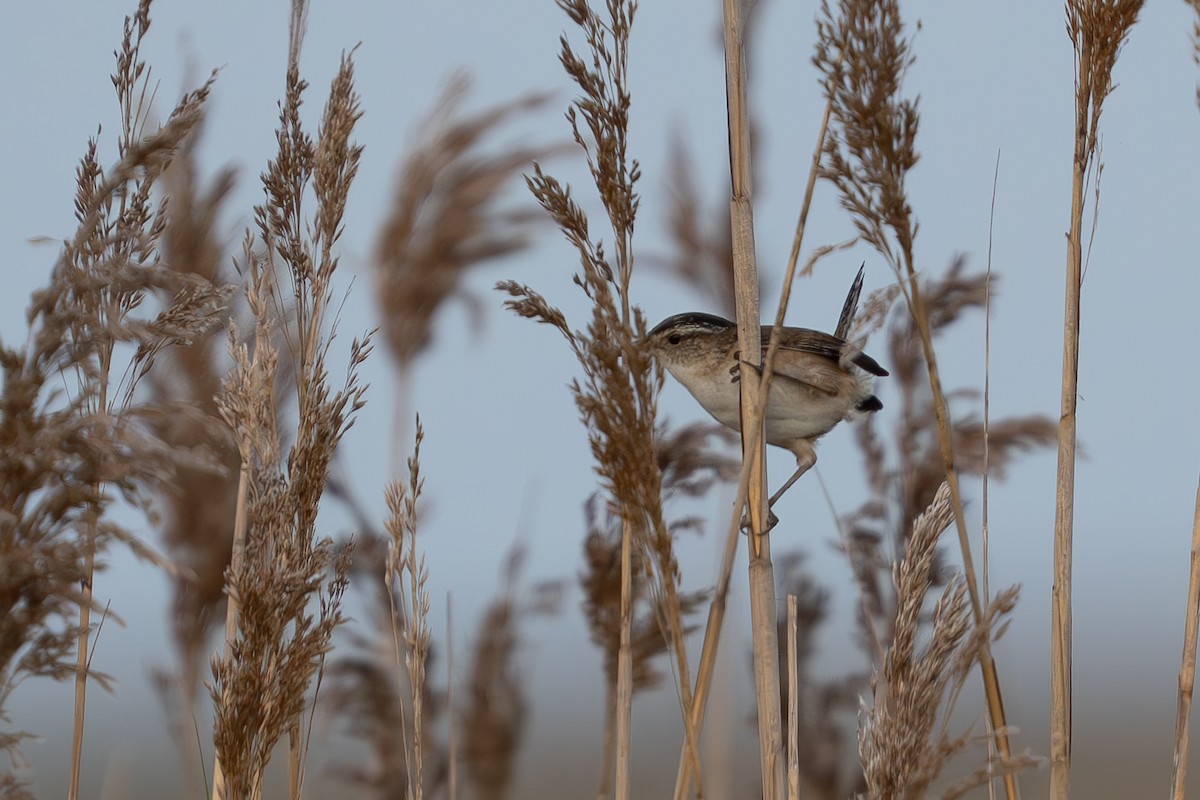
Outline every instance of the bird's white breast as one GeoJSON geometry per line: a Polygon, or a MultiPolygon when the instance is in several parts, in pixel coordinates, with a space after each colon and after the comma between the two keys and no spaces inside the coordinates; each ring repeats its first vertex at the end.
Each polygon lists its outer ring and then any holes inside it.
{"type": "MultiPolygon", "coordinates": [[[[786,446],[786,442],[797,439],[814,439],[826,433],[848,416],[846,411],[854,406],[844,396],[827,393],[777,374],[772,380],[767,411],[766,438],[771,443],[786,446]]],[[[718,422],[734,430],[740,430],[740,386],[725,369],[718,375],[712,375],[711,371],[676,363],[667,365],[668,370],[718,422]]],[[[864,386],[864,391],[869,395],[869,388],[864,386]]]]}

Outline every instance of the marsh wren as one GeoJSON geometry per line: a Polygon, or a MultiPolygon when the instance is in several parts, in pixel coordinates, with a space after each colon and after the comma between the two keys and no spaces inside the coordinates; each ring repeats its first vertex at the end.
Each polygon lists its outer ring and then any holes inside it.
{"type": "MultiPolygon", "coordinates": [[[[794,327],[782,327],[765,412],[765,441],[793,452],[797,460],[797,472],[769,499],[770,506],[817,461],[813,443],[842,421],[882,409],[882,403],[872,392],[873,376],[886,376],[890,373],[846,339],[855,314],[863,276],[861,268],[843,307],[835,334],[794,327]]],[[[697,311],[670,316],[646,334],[645,345],[664,368],[721,424],[740,432],[740,410],[738,332],[735,322],[697,311]]],[[[771,326],[761,326],[761,348],[764,361],[771,335],[771,326]]]]}

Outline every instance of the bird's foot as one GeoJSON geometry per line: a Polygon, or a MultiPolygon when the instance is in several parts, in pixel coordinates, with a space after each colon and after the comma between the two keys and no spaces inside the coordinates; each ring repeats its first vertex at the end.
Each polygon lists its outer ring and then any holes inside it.
{"type": "MultiPolygon", "coordinates": [[[[780,520],[773,512],[768,509],[768,516],[766,528],[761,533],[767,533],[774,529],[780,520]]],[[[743,515],[741,522],[741,529],[744,534],[749,534],[751,529],[751,522],[748,515],[743,515]]]]}
{"type": "Polygon", "coordinates": [[[731,383],[736,383],[740,381],[741,367],[744,365],[754,370],[761,377],[763,373],[762,366],[740,359],[740,353],[734,352],[735,363],[729,370],[731,379],[731,383]]]}

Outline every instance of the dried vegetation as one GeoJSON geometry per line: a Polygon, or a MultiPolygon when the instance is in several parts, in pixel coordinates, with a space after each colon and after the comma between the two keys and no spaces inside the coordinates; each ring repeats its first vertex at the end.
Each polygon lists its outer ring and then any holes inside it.
{"type": "MultiPolygon", "coordinates": [[[[121,545],[158,562],[171,576],[181,720],[194,719],[202,685],[213,707],[213,729],[183,746],[213,750],[212,797],[261,798],[271,758],[286,749],[288,797],[304,793],[318,697],[365,756],[336,767],[337,775],[373,797],[457,797],[462,793],[484,798],[511,797],[533,698],[518,661],[523,623],[557,605],[523,586],[519,547],[503,568],[501,589],[480,620],[463,672],[438,679],[440,631],[431,628],[430,571],[420,545],[422,423],[404,478],[388,483],[382,524],[335,469],[340,444],[367,395],[358,373],[373,348],[370,332],[350,344],[341,381],[332,380],[339,240],[362,149],[353,139],[360,110],[352,52],[343,55],[314,135],[301,121],[308,84],[298,70],[307,6],[295,0],[274,155],[231,275],[219,222],[234,182],[226,171],[205,184],[194,152],[213,78],[183,96],[160,126],[149,124],[153,84],[139,48],[150,27],[150,1],[144,0],[127,22],[113,77],[121,112],[114,165],[104,169],[99,138],[90,142],[77,172],[76,229],[63,245],[46,285],[30,301],[26,343],[0,346],[0,722],[12,691],[25,680],[77,680],[72,798],[94,778],[80,773],[88,679],[110,686],[88,657],[99,608],[91,589],[104,554],[121,545]],[[117,503],[143,510],[161,533],[166,558],[111,518],[117,503]],[[319,515],[323,500],[339,502],[353,521],[353,535],[336,541],[319,515]],[[351,595],[364,611],[352,625],[345,606],[351,595]],[[214,654],[212,638],[224,614],[224,637],[214,654]]],[[[807,798],[908,798],[954,795],[1001,777],[1012,796],[1015,772],[1033,759],[1012,753],[990,650],[1016,600],[1015,588],[984,596],[969,548],[958,477],[1001,474],[1023,452],[1061,440],[1057,426],[1044,418],[979,419],[973,391],[943,391],[933,343],[968,311],[984,307],[991,281],[956,261],[939,277],[922,268],[905,180],[917,161],[918,106],[901,92],[913,56],[897,2],[845,0],[821,5],[816,56],[831,111],[816,173],[831,185],[864,241],[895,271],[896,285],[871,299],[854,336],[884,331],[895,389],[886,436],[874,416],[855,430],[865,465],[866,501],[838,519],[841,545],[856,580],[863,662],[832,683],[817,680],[813,663],[829,596],[796,555],[780,558],[780,590],[795,597],[796,631],[779,655],[795,678],[780,708],[802,750],[790,786],[807,798]],[[961,690],[977,667],[983,673],[992,726],[985,736],[952,731],[950,717],[961,690]],[[947,760],[980,741],[994,746],[957,782],[946,774],[947,760]],[[952,523],[959,534],[961,573],[937,544],[952,523]]],[[[708,424],[674,428],[657,419],[662,374],[640,345],[647,323],[632,291],[640,166],[629,150],[631,1],[557,0],[574,30],[561,39],[560,63],[579,93],[565,116],[608,223],[602,239],[570,188],[540,165],[564,148],[528,144],[488,147],[501,127],[543,108],[548,96],[532,94],[467,115],[460,111],[467,79],[452,79],[400,167],[373,259],[384,345],[402,377],[430,345],[439,308],[463,292],[467,270],[528,248],[546,217],[559,228],[579,259],[573,280],[591,305],[585,318],[573,321],[539,291],[513,280],[498,284],[510,309],[560,332],[581,373],[569,386],[592,452],[599,488],[583,504],[581,611],[603,662],[604,732],[599,798],[631,796],[632,697],[671,676],[684,750],[676,796],[705,791],[700,742],[708,676],[693,676],[687,647],[706,599],[711,621],[722,618],[726,589],[683,580],[676,549],[704,521],[667,510],[738,476],[725,434],[708,424]],[[511,201],[507,189],[524,173],[541,211],[511,201]]],[[[710,226],[681,140],[673,146],[668,272],[719,308],[733,309],[733,238],[727,225],[710,226]]],[[[1081,55],[1078,168],[1092,164],[1101,102],[1139,4],[1068,2],[1068,31],[1081,55]]],[[[0,798],[32,797],[16,770],[0,773],[0,798]]],[[[22,731],[4,731],[0,745],[20,767],[22,731]]],[[[1186,723],[1176,745],[1186,754],[1186,723]]]]}

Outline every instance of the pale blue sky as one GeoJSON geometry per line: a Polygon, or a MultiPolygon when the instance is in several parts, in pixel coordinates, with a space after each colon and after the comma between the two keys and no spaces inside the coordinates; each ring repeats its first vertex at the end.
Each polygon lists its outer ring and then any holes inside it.
{"type": "MultiPolygon", "coordinates": [[[[1195,351],[1196,245],[1200,136],[1188,11],[1184,3],[1151,3],[1121,57],[1102,123],[1105,168],[1098,230],[1084,289],[1078,428],[1088,455],[1079,465],[1076,513],[1076,780],[1126,796],[1136,777],[1166,787],[1200,432],[1193,409],[1199,385],[1195,351]]],[[[1057,413],[1071,141],[1072,59],[1059,3],[905,3],[917,59],[906,86],[921,97],[920,162],[910,180],[922,264],[936,274],[959,252],[984,266],[995,159],[1000,154],[993,261],[1002,281],[992,317],[992,414],[1057,413]]],[[[459,653],[495,583],[502,554],[516,536],[530,545],[529,579],[573,578],[580,566],[581,504],[593,487],[586,443],[566,386],[577,370],[557,335],[503,311],[491,284],[509,276],[536,287],[578,321],[585,306],[569,279],[576,258],[552,232],[534,252],[469,274],[465,287],[484,306],[479,337],[471,335],[471,313],[461,302],[442,311],[434,344],[402,394],[427,426],[423,465],[429,501],[425,539],[439,633],[446,591],[453,591],[459,653]]],[[[342,50],[353,47],[365,113],[356,138],[367,147],[348,213],[342,256],[346,286],[357,273],[340,330],[347,338],[376,323],[367,265],[400,154],[449,72],[464,67],[475,78],[472,107],[536,89],[560,89],[559,99],[535,120],[512,126],[512,138],[559,139],[569,91],[555,54],[566,19],[549,0],[331,3],[315,1],[302,61],[314,120],[342,50]]],[[[19,341],[29,294],[44,282],[56,251],[31,237],[63,238],[70,231],[74,168],[87,139],[102,122],[101,160],[111,164],[115,106],[108,76],[130,1],[47,2],[12,6],[0,31],[0,181],[9,197],[0,222],[0,338],[19,341]]],[[[260,194],[256,176],[270,155],[286,47],[287,3],[157,2],[144,54],[160,80],[159,109],[219,66],[204,142],[206,168],[236,164],[240,178],[225,224],[236,243],[260,194]]],[[[716,40],[719,3],[643,2],[632,43],[633,153],[643,164],[640,252],[662,252],[669,131],[681,130],[698,160],[697,181],[719,208],[726,185],[723,67],[716,40]]],[[[991,494],[992,587],[1022,583],[1022,604],[997,655],[1011,717],[1034,752],[1045,753],[1054,454],[1026,457],[991,494]]],[[[778,287],[822,106],[811,58],[814,7],[774,1],[767,8],[753,71],[761,131],[756,219],[760,269],[778,287]]],[[[128,761],[132,784],[178,765],[145,675],[147,666],[167,664],[163,579],[121,557],[96,587],[131,624],[102,636],[95,664],[121,678],[117,698],[97,697],[88,731],[90,785],[128,761]],[[118,721],[146,733],[143,742],[98,733],[118,721]]],[[[599,674],[572,592],[561,618],[532,625],[522,657],[536,698],[522,780],[534,781],[537,761],[568,733],[585,744],[563,757],[593,772],[599,751],[599,674]]],[[[396,388],[382,352],[366,367],[370,401],[344,445],[361,493],[382,516],[382,484],[410,447],[409,435],[389,449],[396,388]]],[[[777,552],[801,544],[828,585],[848,587],[848,572],[831,546],[833,527],[816,482],[806,479],[781,505],[777,552]]],[[[828,260],[815,278],[796,287],[790,322],[831,327],[855,267],[866,259],[868,291],[892,280],[880,258],[862,248],[828,260]]],[[[49,737],[30,749],[48,797],[60,791],[52,773],[71,711],[68,688],[26,685],[14,706],[14,725],[49,737]]],[[[862,496],[851,432],[839,429],[822,441],[819,467],[841,510],[862,496]]],[[[982,323],[976,318],[941,343],[940,360],[948,387],[981,385],[982,323]]],[[[651,276],[635,282],[651,322],[702,303],[667,279],[651,276]]],[[[818,185],[808,244],[842,241],[852,231],[829,186],[818,185]]],[[[839,591],[821,662],[830,675],[853,653],[849,591],[839,591]]],[[[694,586],[711,580],[714,538],[690,543],[683,565],[694,586]]],[[[662,408],[681,423],[703,415],[681,388],[668,384],[662,408]]],[[[634,738],[676,734],[670,713],[646,720],[634,738]]],[[[579,170],[561,168],[589,209],[597,208],[579,170]]],[[[1044,795],[1045,774],[1025,778],[1026,798],[1044,795]]],[[[769,462],[777,477],[790,471],[790,456],[780,451],[769,462]]],[[[705,510],[723,527],[726,501],[715,497],[705,510]]],[[[978,529],[978,485],[967,486],[978,529]]],[[[743,625],[729,643],[745,644],[743,625]]]]}

